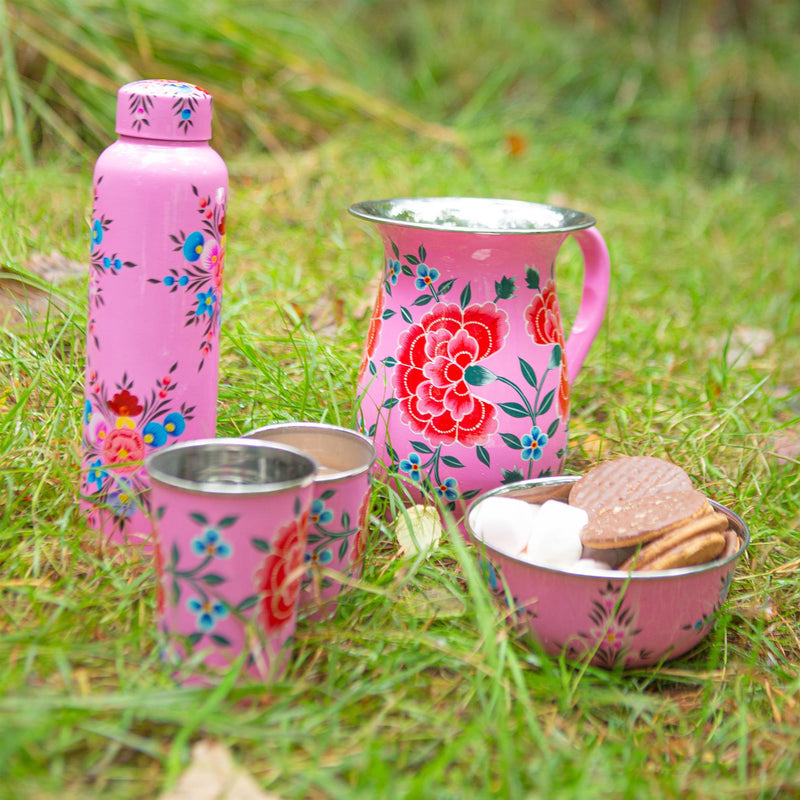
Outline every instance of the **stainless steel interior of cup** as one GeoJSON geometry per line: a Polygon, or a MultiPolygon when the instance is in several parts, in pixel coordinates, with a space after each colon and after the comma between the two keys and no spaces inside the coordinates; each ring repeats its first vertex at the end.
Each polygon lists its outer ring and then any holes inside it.
{"type": "Polygon", "coordinates": [[[401,198],[365,201],[354,204],[348,210],[355,216],[372,222],[433,230],[499,234],[516,233],[546,233],[575,231],[593,226],[596,221],[592,216],[576,210],[523,201],[485,198],[453,197],[432,197],[428,198],[401,198]]]}
{"type": "Polygon", "coordinates": [[[153,453],[147,459],[145,465],[151,480],[173,487],[196,492],[230,494],[261,494],[310,485],[316,476],[317,463],[305,453],[284,445],[251,440],[223,438],[183,442],[153,453]]]}
{"type": "MultiPolygon", "coordinates": [[[[481,547],[509,558],[517,560],[515,555],[497,549],[482,540],[470,525],[470,519],[473,511],[478,504],[490,496],[500,496],[524,500],[530,503],[541,504],[550,499],[567,502],[572,486],[581,476],[551,476],[502,486],[486,492],[475,499],[467,509],[466,520],[466,528],[474,543],[481,547]]],[[[570,574],[582,577],[594,578],[601,577],[608,578],[623,575],[630,576],[630,580],[656,580],[709,570],[738,559],[746,550],[750,541],[750,532],[748,526],[735,512],[715,501],[708,499],[714,510],[727,516],[730,524],[742,540],[742,545],[737,552],[723,559],[718,559],[694,566],[654,571],[634,571],[621,573],[617,570],[580,573],[552,566],[525,563],[536,569],[570,574]]]]}
{"type": "Polygon", "coordinates": [[[374,463],[376,455],[374,446],[370,440],[354,430],[322,423],[304,422],[290,422],[265,426],[245,434],[246,438],[250,438],[284,444],[309,454],[318,464],[317,481],[339,480],[361,474],[371,468],[374,463]]]}

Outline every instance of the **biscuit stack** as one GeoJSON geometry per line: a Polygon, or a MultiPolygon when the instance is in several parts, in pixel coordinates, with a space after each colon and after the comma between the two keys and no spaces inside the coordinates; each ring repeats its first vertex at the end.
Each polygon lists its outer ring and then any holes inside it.
{"type": "Polygon", "coordinates": [[[694,489],[686,472],[670,462],[651,457],[637,456],[620,458],[599,464],[574,483],[569,496],[569,504],[585,510],[590,517],[580,536],[585,548],[597,551],[621,551],[624,555],[617,569],[649,571],[691,566],[734,554],[741,546],[741,540],[731,527],[728,516],[716,511],[703,494],[694,489]]]}

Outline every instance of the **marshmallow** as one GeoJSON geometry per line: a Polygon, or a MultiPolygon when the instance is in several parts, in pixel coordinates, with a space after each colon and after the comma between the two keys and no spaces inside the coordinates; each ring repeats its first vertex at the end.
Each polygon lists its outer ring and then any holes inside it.
{"type": "Polygon", "coordinates": [[[567,567],[576,563],[581,557],[583,548],[580,536],[581,531],[588,521],[588,514],[583,510],[560,501],[548,500],[540,508],[526,545],[519,557],[531,563],[552,566],[567,567]]]}
{"type": "Polygon", "coordinates": [[[525,545],[537,518],[539,506],[530,504],[522,500],[497,496],[491,496],[480,502],[472,512],[469,521],[471,528],[479,538],[492,547],[510,554],[518,555],[525,545]]]}
{"type": "Polygon", "coordinates": [[[581,558],[571,566],[572,571],[580,572],[608,571],[613,569],[611,565],[605,561],[598,560],[590,558],[581,558]]]}

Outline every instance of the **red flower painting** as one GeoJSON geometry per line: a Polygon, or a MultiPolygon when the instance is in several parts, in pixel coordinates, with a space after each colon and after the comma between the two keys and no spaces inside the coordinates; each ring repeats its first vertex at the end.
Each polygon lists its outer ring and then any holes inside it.
{"type": "Polygon", "coordinates": [[[369,359],[373,356],[380,338],[380,332],[382,325],[382,316],[384,304],[384,298],[383,291],[378,291],[372,312],[366,339],[365,347],[359,369],[358,380],[360,384],[366,372],[369,359]]]}
{"type": "Polygon", "coordinates": [[[353,549],[351,557],[351,568],[354,575],[359,577],[363,566],[362,561],[365,553],[369,528],[370,491],[367,490],[362,499],[357,515],[357,521],[358,529],[355,535],[353,543],[353,549]]]}
{"type": "Polygon", "coordinates": [[[110,409],[119,416],[124,417],[133,417],[142,413],[143,407],[136,396],[133,395],[126,389],[116,393],[108,403],[110,409]]]}
{"type": "Polygon", "coordinates": [[[118,473],[125,474],[136,472],[145,456],[145,445],[141,433],[131,428],[124,427],[115,429],[108,433],[103,443],[102,452],[106,464],[114,468],[118,473]]]}
{"type": "Polygon", "coordinates": [[[565,418],[569,410],[569,397],[570,389],[566,359],[566,352],[559,305],[554,280],[549,280],[541,291],[536,294],[531,303],[525,310],[526,330],[537,344],[558,344],[561,348],[561,365],[560,380],[558,392],[558,406],[560,417],[565,418]]]}
{"type": "Polygon", "coordinates": [[[282,527],[270,553],[256,572],[256,580],[260,595],[259,620],[265,631],[272,631],[283,626],[291,617],[295,609],[303,575],[304,555],[309,514],[305,512],[298,520],[293,520],[282,527]]]}
{"type": "Polygon", "coordinates": [[[434,445],[458,443],[467,446],[487,444],[489,436],[498,430],[497,411],[492,404],[474,395],[464,376],[467,369],[501,350],[509,330],[506,313],[490,301],[481,305],[473,304],[463,308],[456,304],[441,304],[427,314],[400,335],[396,354],[397,368],[393,376],[394,393],[404,422],[434,445]]]}

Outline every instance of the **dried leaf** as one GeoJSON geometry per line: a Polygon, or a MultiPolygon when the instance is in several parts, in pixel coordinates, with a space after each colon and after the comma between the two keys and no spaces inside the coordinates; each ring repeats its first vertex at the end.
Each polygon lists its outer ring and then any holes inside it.
{"type": "Polygon", "coordinates": [[[89,268],[87,264],[69,259],[60,252],[54,250],[48,255],[41,253],[34,253],[25,265],[25,269],[38,276],[48,283],[58,283],[64,280],[86,274],[89,268]]]}
{"type": "Polygon", "coordinates": [[[85,264],[71,260],[54,249],[49,255],[35,253],[19,272],[0,272],[0,324],[11,322],[17,316],[21,321],[29,314],[35,315],[42,314],[46,310],[49,299],[48,287],[67,279],[85,274],[88,268],[85,264]]]}
{"type": "Polygon", "coordinates": [[[510,156],[516,158],[525,154],[529,147],[528,139],[522,134],[515,132],[511,132],[506,135],[505,140],[506,148],[510,156]]]}
{"type": "Polygon", "coordinates": [[[775,338],[773,333],[769,330],[741,325],[734,327],[729,336],[724,336],[715,343],[715,352],[725,351],[728,366],[744,367],[753,359],[764,356],[773,344],[775,338]]]}
{"type": "Polygon", "coordinates": [[[342,324],[345,318],[345,304],[342,298],[330,291],[318,299],[314,306],[309,309],[295,302],[289,303],[299,319],[305,322],[316,335],[322,337],[334,337],[338,329],[342,324]]]}
{"type": "Polygon", "coordinates": [[[796,428],[786,428],[774,437],[771,447],[772,453],[776,456],[776,460],[780,463],[787,463],[800,460],[800,429],[796,428]]]}
{"type": "Polygon", "coordinates": [[[229,750],[220,743],[202,740],[192,747],[192,759],[188,768],[183,772],[174,788],[161,795],[160,800],[281,800],[275,795],[262,791],[249,773],[236,766],[229,750]]]}

